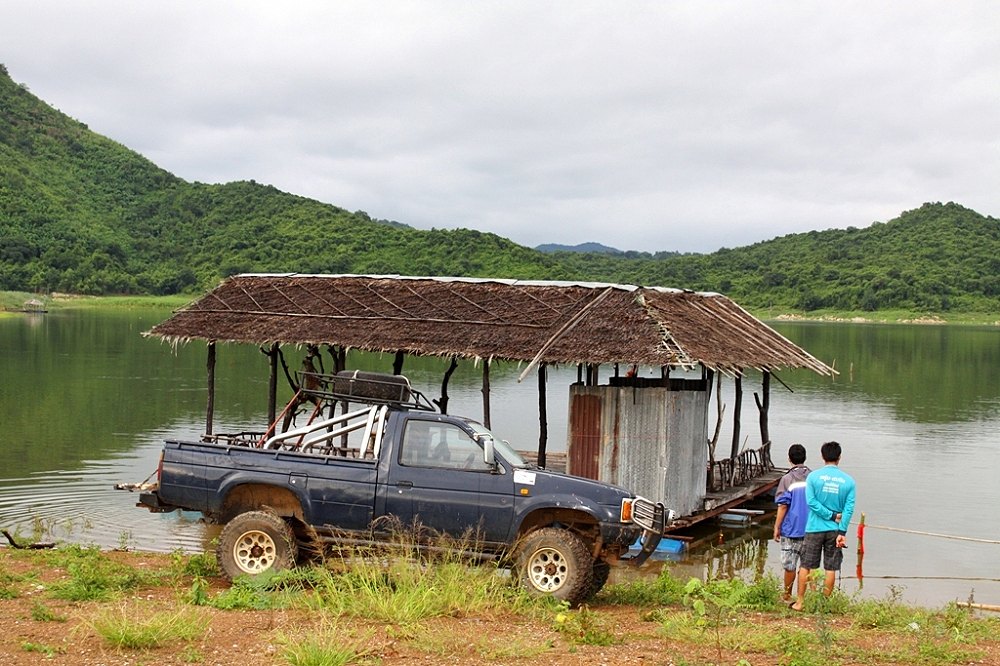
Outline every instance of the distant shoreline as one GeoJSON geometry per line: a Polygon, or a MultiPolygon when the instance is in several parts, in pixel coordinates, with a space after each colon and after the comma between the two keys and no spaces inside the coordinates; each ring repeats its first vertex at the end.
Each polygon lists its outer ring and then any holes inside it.
{"type": "MultiPolygon", "coordinates": [[[[807,313],[776,309],[756,310],[747,308],[750,313],[763,321],[771,323],[796,322],[878,324],[965,325],[1000,327],[1000,313],[965,313],[959,312],[937,313],[896,311],[855,312],[851,311],[818,311],[807,313]]],[[[139,308],[160,308],[177,310],[200,298],[203,294],[185,294],[161,296],[143,295],[97,296],[57,293],[42,296],[25,292],[0,291],[0,316],[23,314],[24,303],[33,298],[43,302],[46,310],[94,308],[134,309],[139,308]]]]}

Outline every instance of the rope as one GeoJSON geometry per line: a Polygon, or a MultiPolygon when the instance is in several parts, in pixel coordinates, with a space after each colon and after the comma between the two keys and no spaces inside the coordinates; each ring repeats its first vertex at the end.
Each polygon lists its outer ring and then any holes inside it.
{"type": "Polygon", "coordinates": [[[973,542],[1000,545],[1000,540],[996,540],[950,535],[937,533],[875,525],[871,524],[866,524],[866,528],[871,529],[880,529],[888,531],[898,532],[918,535],[973,542]]]}
{"type": "MultiPolygon", "coordinates": [[[[863,579],[880,579],[891,580],[895,579],[908,580],[935,580],[972,581],[995,582],[1000,582],[1000,578],[978,577],[931,576],[911,576],[889,575],[864,575],[863,579]]],[[[858,579],[858,576],[841,576],[843,580],[858,579]]]]}

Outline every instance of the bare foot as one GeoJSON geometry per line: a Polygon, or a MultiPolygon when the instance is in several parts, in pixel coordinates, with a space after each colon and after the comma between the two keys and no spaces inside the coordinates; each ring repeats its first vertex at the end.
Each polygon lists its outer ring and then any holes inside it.
{"type": "Polygon", "coordinates": [[[798,601],[796,601],[790,604],[789,603],[789,608],[794,611],[801,612],[803,609],[801,603],[800,605],[798,601]]]}

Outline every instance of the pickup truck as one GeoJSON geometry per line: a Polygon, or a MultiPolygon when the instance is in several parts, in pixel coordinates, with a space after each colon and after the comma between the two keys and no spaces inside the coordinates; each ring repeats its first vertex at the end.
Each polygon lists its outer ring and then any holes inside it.
{"type": "Polygon", "coordinates": [[[531,594],[550,595],[575,605],[596,593],[606,581],[612,564],[620,559],[638,566],[656,548],[671,513],[658,504],[613,485],[537,468],[524,460],[509,444],[472,419],[439,413],[403,376],[349,371],[307,376],[292,403],[314,408],[309,424],[284,431],[211,436],[201,441],[166,441],[154,481],[118,486],[140,492],[138,505],[159,513],[180,509],[201,512],[208,521],[223,524],[216,551],[221,570],[228,579],[293,566],[299,550],[327,544],[387,544],[401,527],[467,544],[480,557],[503,557],[531,594]],[[630,558],[625,555],[638,539],[642,549],[630,558]]]}

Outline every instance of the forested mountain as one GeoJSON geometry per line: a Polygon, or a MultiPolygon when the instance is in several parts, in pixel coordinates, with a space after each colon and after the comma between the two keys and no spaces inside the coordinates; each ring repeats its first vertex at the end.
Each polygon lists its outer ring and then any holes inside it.
{"type": "Polygon", "coordinates": [[[611,279],[640,284],[674,286],[725,293],[747,307],[812,311],[820,309],[867,311],[894,309],[929,312],[1000,312],[1000,220],[980,214],[954,203],[928,203],[891,221],[874,224],[865,229],[849,228],[793,234],[740,248],[724,249],[708,255],[683,255],[665,260],[637,260],[624,262],[601,255],[554,254],[572,272],[586,268],[593,279],[611,279]]]}
{"type": "Polygon", "coordinates": [[[398,273],[445,274],[542,278],[552,274],[552,262],[539,253],[492,234],[469,231],[421,231],[287,193],[251,181],[216,185],[185,182],[121,145],[88,130],[86,126],[49,107],[0,69],[0,289],[89,293],[173,293],[213,286],[221,277],[243,271],[398,273]]]}
{"type": "Polygon", "coordinates": [[[549,243],[536,246],[535,249],[544,253],[549,253],[563,251],[590,253],[599,253],[617,255],[623,255],[624,251],[595,242],[585,242],[571,246],[562,244],[549,243]]]}
{"type": "Polygon", "coordinates": [[[868,310],[893,309],[978,312],[1000,311],[1000,222],[955,204],[927,204],[896,219],[861,229],[814,231],[708,254],[560,251],[545,253],[518,245],[493,234],[461,229],[421,231],[294,195],[252,181],[215,185],[187,182],[54,109],[14,82],[0,65],[0,290],[163,294],[210,289],[220,278],[239,272],[387,273],[521,278],[599,280],[723,292],[750,308],[868,310]]]}

